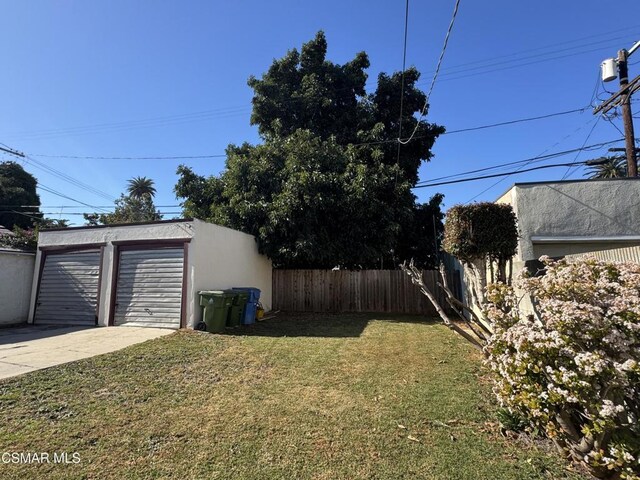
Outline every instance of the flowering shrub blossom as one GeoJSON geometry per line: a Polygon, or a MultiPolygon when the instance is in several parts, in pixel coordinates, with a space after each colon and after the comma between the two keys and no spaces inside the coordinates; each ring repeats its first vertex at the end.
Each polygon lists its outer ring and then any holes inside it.
{"type": "Polygon", "coordinates": [[[543,257],[546,268],[545,275],[518,279],[517,287],[531,296],[539,316],[525,316],[518,308],[516,294],[512,288],[502,284],[488,285],[485,315],[494,323],[495,331],[486,348],[489,363],[495,375],[495,392],[500,403],[510,410],[528,418],[531,424],[547,434],[561,449],[574,458],[585,462],[598,478],[620,478],[640,480],[640,265],[628,263],[604,263],[593,259],[555,262],[543,257]]]}

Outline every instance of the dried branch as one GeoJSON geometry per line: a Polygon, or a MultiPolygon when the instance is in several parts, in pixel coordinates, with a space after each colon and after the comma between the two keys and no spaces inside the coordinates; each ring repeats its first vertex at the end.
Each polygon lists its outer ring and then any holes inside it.
{"type": "Polygon", "coordinates": [[[474,310],[471,309],[456,298],[449,288],[446,273],[443,266],[440,264],[439,272],[443,283],[438,282],[437,285],[441,287],[444,292],[447,302],[458,315],[478,337],[485,342],[488,340],[486,335],[491,335],[491,333],[480,320],[474,310]],[[476,329],[474,323],[485,331],[483,332],[476,329]],[[467,312],[472,319],[472,322],[466,317],[465,312],[467,312]]]}
{"type": "Polygon", "coordinates": [[[419,287],[421,292],[427,297],[434,307],[445,325],[459,334],[468,341],[475,347],[482,351],[483,347],[483,343],[479,338],[475,337],[454,323],[438,303],[434,294],[428,289],[423,280],[421,271],[415,267],[412,260],[409,264],[403,263],[400,267],[411,279],[412,282],[419,287]]]}

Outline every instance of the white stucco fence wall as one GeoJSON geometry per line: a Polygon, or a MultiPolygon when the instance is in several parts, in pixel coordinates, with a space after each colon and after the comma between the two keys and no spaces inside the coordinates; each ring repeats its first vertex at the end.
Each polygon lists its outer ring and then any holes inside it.
{"type": "Polygon", "coordinates": [[[194,227],[194,236],[189,246],[189,256],[188,260],[189,276],[188,301],[193,304],[187,311],[193,313],[193,317],[187,319],[187,324],[191,327],[201,320],[202,314],[199,304],[198,292],[204,290],[217,290],[235,287],[253,287],[261,290],[260,300],[265,310],[272,310],[272,262],[265,256],[259,254],[256,240],[253,236],[237,231],[195,219],[193,223],[194,227]]]}
{"type": "Polygon", "coordinates": [[[35,259],[35,254],[33,253],[10,250],[0,249],[0,325],[8,325],[22,323],[26,322],[28,318],[35,259]]]}

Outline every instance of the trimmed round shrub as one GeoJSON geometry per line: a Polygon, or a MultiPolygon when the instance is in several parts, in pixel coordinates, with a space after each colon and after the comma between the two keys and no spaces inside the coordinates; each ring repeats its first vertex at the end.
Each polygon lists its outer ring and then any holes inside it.
{"type": "Polygon", "coordinates": [[[492,260],[503,259],[509,259],[515,255],[517,247],[518,235],[516,217],[510,205],[487,202],[482,202],[468,205],[457,205],[448,210],[445,224],[443,246],[444,250],[463,261],[469,262],[475,259],[487,257],[492,260]]]}

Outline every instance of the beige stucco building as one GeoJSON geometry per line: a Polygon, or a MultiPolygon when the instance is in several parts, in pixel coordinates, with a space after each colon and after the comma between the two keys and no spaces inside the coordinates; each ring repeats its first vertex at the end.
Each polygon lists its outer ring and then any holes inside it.
{"type": "Polygon", "coordinates": [[[549,182],[517,183],[497,199],[497,203],[511,204],[518,219],[519,240],[516,261],[525,262],[538,259],[542,255],[553,257],[562,257],[566,255],[640,245],[640,178],[622,178],[618,179],[576,180],[549,182]]]}
{"type": "Polygon", "coordinates": [[[192,328],[201,320],[202,310],[199,304],[198,292],[202,290],[217,290],[235,287],[253,287],[261,290],[260,300],[266,310],[271,309],[272,295],[272,264],[268,258],[260,254],[254,236],[195,219],[112,226],[82,227],[40,231],[31,294],[29,322],[75,325],[129,325],[174,328],[192,328]]]}

